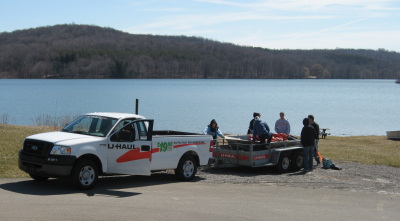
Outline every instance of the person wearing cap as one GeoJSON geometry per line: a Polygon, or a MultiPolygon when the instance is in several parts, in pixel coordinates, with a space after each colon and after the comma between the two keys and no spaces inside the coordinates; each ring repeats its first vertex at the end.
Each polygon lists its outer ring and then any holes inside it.
{"type": "Polygon", "coordinates": [[[203,132],[205,134],[212,135],[214,140],[218,139],[217,138],[217,136],[224,138],[224,136],[222,132],[220,131],[217,123],[215,119],[212,119],[210,123],[205,129],[203,132]]]}
{"type": "Polygon", "coordinates": [[[253,119],[250,121],[249,126],[247,133],[248,134],[252,134],[253,132],[253,128],[255,117],[260,115],[259,113],[255,112],[253,114],[253,119]]]}
{"type": "Polygon", "coordinates": [[[253,128],[253,140],[255,143],[257,135],[261,143],[265,143],[267,139],[267,144],[269,144],[270,143],[272,138],[272,134],[268,125],[266,122],[260,119],[261,115],[262,114],[258,114],[255,118],[253,128]]]}
{"type": "Polygon", "coordinates": [[[275,129],[276,133],[283,133],[289,135],[290,133],[290,124],[288,120],[283,116],[285,116],[284,112],[280,112],[280,118],[276,121],[275,125],[275,129]]]}

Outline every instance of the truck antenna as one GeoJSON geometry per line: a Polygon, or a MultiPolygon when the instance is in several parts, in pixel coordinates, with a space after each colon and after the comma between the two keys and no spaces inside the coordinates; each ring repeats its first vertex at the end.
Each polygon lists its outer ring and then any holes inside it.
{"type": "Polygon", "coordinates": [[[56,100],[55,114],[54,122],[52,123],[55,125],[53,125],[55,129],[57,125],[58,126],[57,120],[58,122],[57,117],[57,112],[58,104],[56,100]]]}
{"type": "Polygon", "coordinates": [[[138,115],[139,101],[139,99],[136,99],[136,103],[135,114],[138,115]]]}

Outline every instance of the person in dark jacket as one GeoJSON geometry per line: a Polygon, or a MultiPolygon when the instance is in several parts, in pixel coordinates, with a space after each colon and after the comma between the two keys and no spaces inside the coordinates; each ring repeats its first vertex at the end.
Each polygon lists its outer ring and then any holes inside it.
{"type": "Polygon", "coordinates": [[[311,171],[313,168],[313,154],[315,141],[316,133],[313,126],[309,125],[309,121],[308,118],[303,118],[303,123],[304,127],[302,128],[301,135],[301,143],[303,147],[304,159],[304,171],[311,171]]]}
{"type": "Polygon", "coordinates": [[[270,143],[272,138],[272,134],[268,125],[266,122],[260,119],[261,115],[260,113],[259,115],[255,117],[253,129],[253,141],[256,141],[256,136],[258,136],[259,137],[260,143],[265,143],[266,139],[268,144],[270,143]]]}
{"type": "Polygon", "coordinates": [[[314,116],[312,115],[308,115],[308,119],[311,126],[313,126],[314,129],[316,133],[316,136],[314,146],[313,158],[316,160],[318,166],[321,163],[318,154],[318,147],[319,135],[320,131],[319,126],[314,120],[314,116]]]}
{"type": "Polygon", "coordinates": [[[256,116],[260,116],[260,114],[256,112],[254,112],[253,115],[253,119],[250,121],[249,126],[247,133],[248,134],[253,134],[253,129],[254,121],[256,116]]]}
{"type": "Polygon", "coordinates": [[[217,138],[217,136],[219,136],[223,138],[224,138],[224,136],[222,132],[220,131],[217,123],[215,119],[212,119],[209,125],[204,129],[203,133],[205,134],[212,135],[214,140],[218,139],[217,138]]]}

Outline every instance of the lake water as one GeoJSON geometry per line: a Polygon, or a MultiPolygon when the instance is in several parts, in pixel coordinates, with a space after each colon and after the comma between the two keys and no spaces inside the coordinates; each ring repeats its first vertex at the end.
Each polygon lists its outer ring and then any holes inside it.
{"type": "Polygon", "coordinates": [[[313,114],[317,123],[322,127],[329,128],[332,135],[342,136],[363,135],[384,135],[387,130],[400,130],[400,118],[398,114],[400,107],[400,85],[395,84],[394,80],[333,80],[311,79],[296,80],[198,79],[93,79],[55,80],[0,79],[0,116],[7,116],[8,124],[23,125],[34,125],[37,117],[48,115],[56,117],[65,116],[74,116],[90,112],[135,112],[135,99],[139,99],[139,114],[151,119],[155,119],[155,129],[167,129],[194,132],[201,132],[209,123],[212,119],[216,119],[223,133],[238,134],[245,134],[253,112],[259,112],[272,129],[279,116],[279,112],[284,111],[291,124],[291,134],[299,135],[302,128],[302,119],[309,114],[313,114]]]}

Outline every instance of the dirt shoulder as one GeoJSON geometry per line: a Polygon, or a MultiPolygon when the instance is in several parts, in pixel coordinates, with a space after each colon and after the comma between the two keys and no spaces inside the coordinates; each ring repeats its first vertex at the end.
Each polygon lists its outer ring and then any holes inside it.
{"type": "Polygon", "coordinates": [[[267,167],[251,168],[247,167],[233,168],[203,168],[199,170],[197,175],[205,182],[216,183],[228,183],[243,184],[250,183],[271,186],[286,186],[319,189],[333,189],[360,192],[378,193],[396,195],[400,196],[400,169],[386,166],[376,165],[366,165],[349,162],[335,163],[338,166],[342,168],[342,170],[325,169],[318,167],[311,172],[305,173],[301,171],[282,174],[278,173],[273,167],[267,167]]]}

